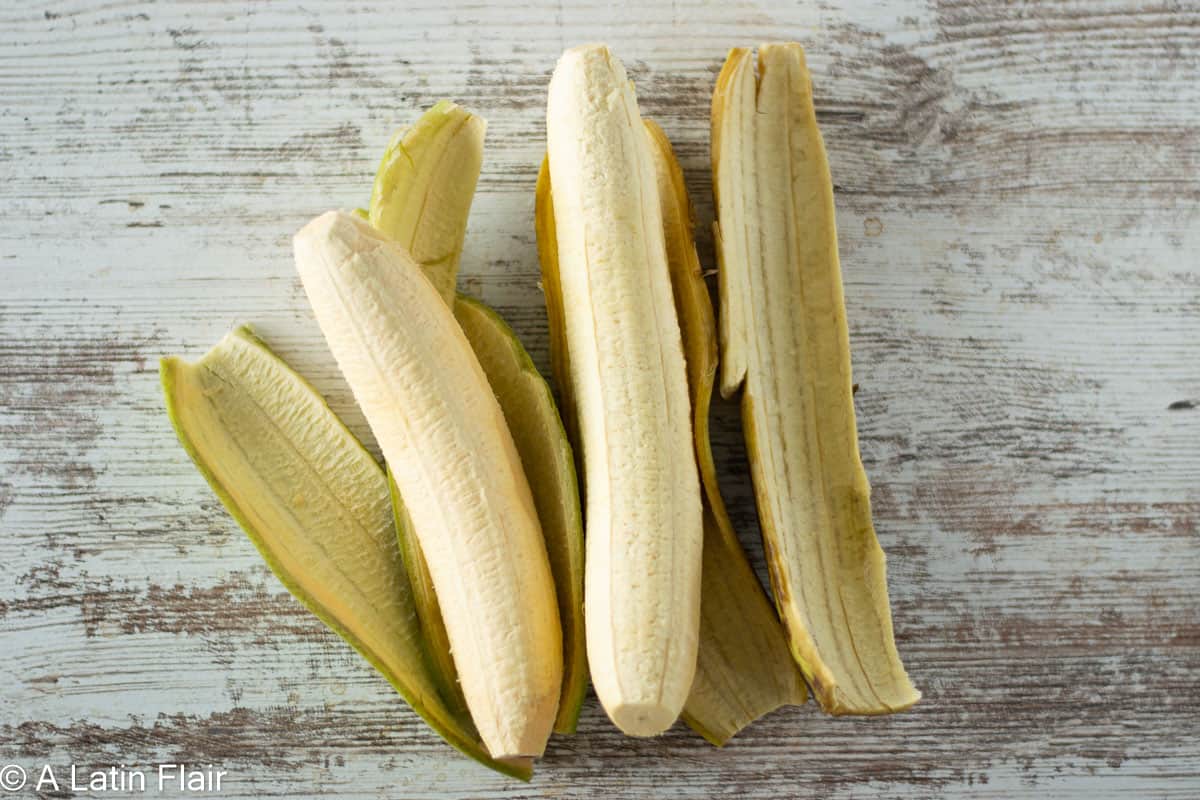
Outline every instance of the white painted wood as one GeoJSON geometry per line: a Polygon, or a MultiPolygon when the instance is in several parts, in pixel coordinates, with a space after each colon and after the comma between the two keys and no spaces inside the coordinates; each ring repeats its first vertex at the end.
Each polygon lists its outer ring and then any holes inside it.
{"type": "MultiPolygon", "coordinates": [[[[1127,0],[1009,5],[998,0],[818,4],[680,3],[142,3],[117,0],[0,8],[0,727],[0,764],[106,767],[186,760],[229,770],[223,796],[456,797],[1194,797],[1200,794],[1200,609],[1200,177],[1200,11],[1190,4],[1127,0]],[[806,44],[835,180],[862,439],[891,586],[900,649],[926,700],[911,713],[887,719],[826,719],[812,706],[775,713],[717,751],[680,725],[661,740],[623,739],[591,699],[576,737],[555,739],[531,786],[506,781],[452,754],[376,675],[284,593],[188,462],[161,411],[156,358],[169,352],[198,356],[236,322],[251,321],[364,435],[366,431],[326,352],[290,263],[290,233],[324,208],[365,204],[375,164],[391,131],[443,96],[465,102],[489,119],[488,148],[464,260],[463,288],[502,310],[544,368],[548,358],[531,219],[546,81],[559,50],[573,42],[607,40],[632,70],[645,114],[659,120],[678,147],[702,223],[712,219],[707,158],[708,94],[727,47],[793,38],[806,44]]],[[[722,478],[743,539],[762,568],[736,409],[720,404],[714,425],[722,478]]],[[[701,257],[714,263],[702,224],[701,257]]]]}

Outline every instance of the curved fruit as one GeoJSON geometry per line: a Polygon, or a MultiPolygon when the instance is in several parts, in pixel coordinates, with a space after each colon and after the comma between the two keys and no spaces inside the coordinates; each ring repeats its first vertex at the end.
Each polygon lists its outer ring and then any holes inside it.
{"type": "Polygon", "coordinates": [[[903,710],[920,699],[896,652],[887,593],[885,561],[871,522],[869,488],[858,450],[852,391],[849,343],[838,254],[831,178],[813,107],[810,79],[800,45],[761,45],[756,76],[752,52],[733,49],[718,79],[713,98],[712,136],[722,314],[722,394],[731,396],[744,381],[743,418],[761,522],[777,606],[788,630],[792,652],[824,710],[833,714],[878,714],[903,710]]]}
{"type": "Polygon", "coordinates": [[[396,546],[384,471],[331,411],[319,394],[245,327],[232,332],[200,360],[190,364],[172,356],[161,361],[161,375],[167,410],[181,443],[216,494],[287,589],[370,662],[446,741],[467,755],[502,773],[529,780],[530,760],[495,761],[442,702],[425,662],[410,590],[396,546]]]}
{"type": "MultiPolygon", "coordinates": [[[[448,101],[441,101],[424,113],[413,126],[397,132],[384,155],[374,181],[370,212],[355,212],[410,251],[448,305],[452,303],[469,212],[479,173],[486,122],[448,101]]],[[[466,714],[466,706],[433,582],[402,497],[389,474],[396,529],[433,673],[450,708],[466,714]]]]}
{"type": "Polygon", "coordinates": [[[514,332],[493,309],[460,293],[455,302],[454,313],[481,364],[503,410],[527,476],[542,527],[556,587],[563,633],[564,677],[555,730],[562,733],[574,732],[588,683],[583,608],[584,545],[581,514],[573,454],[547,382],[538,371],[514,332]]]}
{"type": "Polygon", "coordinates": [[[461,685],[477,729],[494,757],[541,755],[554,722],[563,677],[561,632],[547,555],[530,490],[503,414],[467,339],[428,278],[402,248],[350,214],[330,212],[309,223],[295,237],[296,262],[305,290],[327,341],[381,447],[408,508],[437,592],[461,685]]]}
{"type": "MultiPolygon", "coordinates": [[[[582,615],[583,545],[577,481],[570,449],[552,395],[513,331],[488,306],[459,294],[452,307],[484,369],[510,426],[541,522],[557,594],[564,635],[564,683],[555,725],[556,732],[573,733],[588,682],[582,615]]],[[[442,175],[449,185],[411,197],[412,181],[399,180],[391,159],[385,159],[376,181],[377,208],[384,197],[392,211],[393,229],[411,230],[416,239],[424,238],[417,226],[429,226],[442,233],[440,250],[460,252],[478,169],[475,163],[482,154],[472,150],[468,169],[442,175]]],[[[392,481],[398,535],[426,641],[443,692],[452,708],[465,707],[435,590],[406,508],[392,481]]],[[[479,135],[436,138],[416,147],[413,133],[407,134],[403,175],[428,173],[430,165],[455,156],[466,146],[482,147],[482,124],[467,122],[463,125],[477,128],[479,135]]],[[[451,104],[438,103],[417,122],[416,130],[442,130],[450,118],[467,114],[451,104]]],[[[434,264],[421,266],[435,285],[454,287],[457,265],[434,264]]]]}
{"type": "Polygon", "coordinates": [[[719,490],[709,435],[709,411],[717,365],[717,344],[711,300],[702,274],[693,236],[693,213],[681,170],[667,137],[655,123],[646,119],[658,181],[668,261],[686,357],[692,408],[693,437],[705,500],[700,637],[696,675],[683,714],[685,721],[718,747],[757,718],[781,706],[805,703],[807,691],[788,649],[785,633],[737,538],[719,490]]]}
{"type": "Polygon", "coordinates": [[[481,167],[486,121],[445,99],[434,105],[411,127],[398,133],[389,144],[375,179],[368,217],[374,226],[403,247],[424,269],[447,304],[453,304],[455,284],[468,217],[481,167]]]}
{"type": "Polygon", "coordinates": [[[586,522],[585,609],[588,657],[593,683],[607,714],[628,735],[656,735],[670,726],[681,712],[694,676],[699,625],[702,524],[699,483],[691,439],[690,408],[680,333],[672,300],[654,167],[632,88],[619,61],[604,46],[589,45],[565,51],[549,85],[547,136],[566,336],[585,468],[586,522]]]}

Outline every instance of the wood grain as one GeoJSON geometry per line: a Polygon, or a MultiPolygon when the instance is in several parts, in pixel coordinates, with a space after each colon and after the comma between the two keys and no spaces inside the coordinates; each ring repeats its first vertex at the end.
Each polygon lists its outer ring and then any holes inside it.
{"type": "MultiPolygon", "coordinates": [[[[228,769],[223,796],[576,798],[1200,797],[1200,271],[1200,9],[1189,3],[1143,1],[1012,3],[990,0],[827,2],[783,9],[767,3],[413,3],[148,3],[93,0],[0,8],[0,765],[101,767],[185,761],[228,769]],[[376,675],[284,593],[187,461],[162,412],[156,360],[168,352],[197,356],[237,322],[250,321],[366,435],[309,312],[290,260],[289,235],[322,209],[365,204],[376,161],[393,129],[445,96],[472,106],[491,122],[460,287],[502,310],[544,368],[548,352],[532,230],[533,187],[544,144],[544,91],[558,52],[573,42],[607,40],[631,69],[644,109],[676,143],[701,221],[701,260],[712,266],[707,102],[727,47],[787,38],[805,43],[835,181],[862,444],[889,571],[900,652],[926,699],[910,713],[886,719],[828,719],[809,706],[775,713],[717,751],[680,725],[660,740],[623,739],[590,699],[576,737],[555,739],[532,785],[510,783],[452,754],[376,675]]],[[[734,519],[761,573],[762,560],[736,409],[719,403],[713,422],[718,461],[734,519]]]]}

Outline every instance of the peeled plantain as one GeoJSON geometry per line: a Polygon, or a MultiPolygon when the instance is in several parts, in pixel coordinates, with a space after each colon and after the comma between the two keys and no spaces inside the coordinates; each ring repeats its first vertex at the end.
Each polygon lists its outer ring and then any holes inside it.
{"type": "MultiPolygon", "coordinates": [[[[574,732],[588,683],[582,609],[583,559],[582,524],[576,476],[570,447],[551,392],[511,328],[487,305],[453,292],[470,206],[482,159],[484,123],[479,117],[446,100],[429,109],[410,130],[396,137],[382,163],[373,188],[370,217],[381,231],[399,241],[410,241],[423,255],[455,254],[454,259],[435,258],[421,262],[422,269],[447,300],[482,365],[512,431],[522,466],[527,474],[546,542],[563,626],[564,682],[554,729],[561,734],[574,732]]],[[[432,581],[406,508],[393,483],[393,498],[404,561],[415,591],[416,607],[439,682],[452,708],[465,705],[432,581]]]]}
{"type": "Polygon", "coordinates": [[[556,228],[558,284],[570,357],[569,376],[586,482],[585,610],[589,667],[596,693],[611,720],[626,734],[654,736],[671,727],[683,709],[695,673],[700,611],[700,564],[703,540],[699,480],[691,444],[690,409],[680,331],[673,306],[654,168],[634,91],[619,60],[604,45],[584,45],[562,53],[547,90],[547,143],[556,228]]]}
{"type": "Polygon", "coordinates": [[[721,392],[728,398],[743,386],[742,413],[758,507],[776,603],[788,632],[792,652],[823,709],[830,714],[882,714],[906,709],[919,699],[896,651],[887,592],[885,560],[872,524],[869,487],[858,449],[852,390],[849,341],[837,247],[832,186],[827,158],[815,117],[810,78],[799,44],[761,45],[756,66],[751,50],[732,49],[717,82],[712,105],[712,147],[721,310],[721,392]]]}
{"type": "Polygon", "coordinates": [[[463,693],[477,729],[493,758],[536,756],[542,754],[556,717],[563,671],[561,632],[554,583],[532,495],[508,425],[476,355],[435,286],[403,248],[352,214],[330,211],[307,224],[294,238],[296,265],[306,293],[328,345],[380,445],[404,500],[433,581],[463,693]]]}

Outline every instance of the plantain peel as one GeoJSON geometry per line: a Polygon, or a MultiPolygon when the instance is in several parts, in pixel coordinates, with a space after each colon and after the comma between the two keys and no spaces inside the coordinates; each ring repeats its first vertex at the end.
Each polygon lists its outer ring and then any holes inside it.
{"type": "Polygon", "coordinates": [[[367,659],[438,734],[466,755],[506,775],[528,780],[533,772],[531,759],[493,760],[471,730],[462,726],[442,699],[427,664],[411,589],[400,561],[384,472],[309,384],[269,350],[247,327],[235,329],[197,363],[187,363],[176,357],[163,358],[160,369],[167,411],[183,447],[281,582],[305,606],[367,659]]]}
{"type": "MultiPolygon", "coordinates": [[[[557,236],[550,179],[548,155],[543,158],[536,184],[535,215],[535,229],[543,294],[548,318],[551,371],[562,412],[562,417],[569,439],[575,446],[577,473],[580,466],[578,446],[579,442],[577,413],[572,389],[570,359],[566,344],[565,319],[558,263],[557,236]]],[[[580,493],[587,492],[584,485],[580,493]]]]}
{"type": "Polygon", "coordinates": [[[372,225],[403,246],[423,268],[448,305],[453,304],[456,280],[469,213],[481,168],[486,122],[480,117],[445,99],[434,105],[411,127],[397,133],[388,147],[375,178],[368,215],[372,225]]]}
{"type": "MultiPolygon", "coordinates": [[[[716,368],[717,354],[712,310],[693,244],[691,212],[679,169],[668,142],[653,123],[647,122],[659,189],[668,264],[685,351],[689,391],[692,397],[694,443],[705,498],[700,630],[696,674],[683,710],[683,719],[713,744],[722,745],[752,720],[782,705],[803,703],[807,692],[790,656],[782,628],[734,533],[718,489],[708,433],[708,412],[716,368]]],[[[548,163],[544,158],[538,178],[535,223],[543,289],[549,322],[552,366],[566,427],[576,430],[558,267],[556,229],[548,163]]]]}
{"type": "Polygon", "coordinates": [[[784,631],[738,540],[720,493],[710,444],[708,416],[717,366],[717,344],[711,301],[701,271],[693,235],[693,213],[680,168],[667,137],[655,123],[645,119],[658,180],[669,268],[686,357],[693,416],[693,437],[705,502],[702,571],[700,641],[696,674],[682,715],[685,722],[718,747],[755,719],[783,705],[803,704],[808,693],[789,651],[784,631]]]}
{"type": "MultiPolygon", "coordinates": [[[[447,304],[452,303],[467,222],[481,165],[486,121],[449,101],[439,101],[412,125],[397,132],[388,146],[374,181],[369,212],[355,211],[385,235],[405,247],[447,304]]],[[[441,693],[451,710],[470,719],[429,568],[421,550],[410,514],[389,469],[388,480],[400,553],[413,590],[414,602],[431,670],[441,693]]]]}
{"type": "Polygon", "coordinates": [[[742,413],[757,501],[776,602],[787,629],[792,652],[822,708],[830,714],[884,714],[906,709],[920,699],[896,652],[887,592],[885,560],[871,521],[869,487],[858,450],[847,325],[837,247],[832,185],[825,149],[816,123],[809,74],[799,44],[761,45],[757,65],[750,49],[732,49],[717,82],[712,107],[712,146],[721,309],[721,392],[728,398],[743,386],[742,413]]]}

